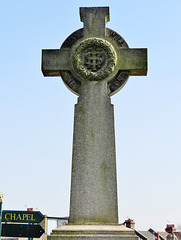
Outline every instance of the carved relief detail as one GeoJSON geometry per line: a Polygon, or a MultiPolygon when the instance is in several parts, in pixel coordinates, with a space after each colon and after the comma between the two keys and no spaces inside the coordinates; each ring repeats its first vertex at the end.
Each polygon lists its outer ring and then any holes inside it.
{"type": "Polygon", "coordinates": [[[72,54],[72,61],[73,69],[84,78],[88,80],[100,80],[105,79],[108,75],[112,73],[115,67],[117,59],[117,56],[111,44],[105,40],[97,38],[90,38],[81,42],[75,49],[72,54]]]}
{"type": "MultiPolygon", "coordinates": [[[[99,59],[99,64],[96,65],[94,61],[92,68],[90,62],[92,57],[93,57],[95,62],[96,60],[96,55],[95,58],[93,56],[89,55],[89,48],[85,49],[85,53],[84,57],[82,61],[82,66],[86,71],[91,72],[91,68],[92,70],[93,75],[94,75],[100,71],[106,63],[105,62],[106,55],[104,55],[104,51],[99,52],[99,48],[98,46],[95,50],[93,46],[90,48],[94,51],[94,55],[97,48],[97,52],[102,54],[99,59]]],[[[121,89],[126,83],[129,77],[129,72],[127,71],[119,71],[115,78],[111,80],[113,81],[108,82],[108,95],[112,95],[121,89]]],[[[65,72],[61,72],[61,76],[64,82],[70,90],[72,90],[75,94],[79,95],[80,93],[80,86],[81,84],[75,76],[71,75],[68,71],[63,71],[65,72]]],[[[83,28],[80,29],[72,33],[64,42],[61,47],[62,48],[69,48],[73,47],[74,44],[77,45],[79,40],[80,41],[82,37],[83,39],[83,28]]],[[[110,39],[112,41],[119,47],[128,47],[128,45],[122,36],[121,36],[116,32],[112,29],[106,28],[106,37],[110,39]]]]}

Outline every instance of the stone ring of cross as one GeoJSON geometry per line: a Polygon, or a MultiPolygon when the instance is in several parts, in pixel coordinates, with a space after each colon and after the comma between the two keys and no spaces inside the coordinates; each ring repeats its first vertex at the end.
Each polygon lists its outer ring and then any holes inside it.
{"type": "Polygon", "coordinates": [[[61,72],[61,76],[66,86],[72,91],[79,96],[81,81],[81,79],[96,81],[105,80],[107,77],[108,85],[108,95],[113,95],[123,87],[126,83],[129,77],[129,71],[120,71],[116,69],[117,58],[117,54],[115,50],[116,47],[121,48],[128,48],[128,45],[124,39],[116,32],[106,27],[106,39],[92,38],[84,39],[83,34],[84,33],[83,28],[72,33],[64,42],[60,48],[63,49],[71,48],[71,54],[70,61],[71,71],[65,71],[61,72]]]}
{"type": "Polygon", "coordinates": [[[107,94],[110,96],[119,91],[125,84],[130,76],[143,76],[147,74],[147,49],[129,48],[125,40],[116,32],[106,27],[106,22],[109,21],[109,7],[98,7],[94,8],[80,8],[80,17],[84,24],[84,27],[74,32],[65,40],[60,49],[50,50],[42,50],[42,69],[44,76],[61,76],[66,86],[73,92],[78,95],[81,95],[83,85],[88,83],[88,81],[103,82],[103,81],[107,83],[107,94]]]}

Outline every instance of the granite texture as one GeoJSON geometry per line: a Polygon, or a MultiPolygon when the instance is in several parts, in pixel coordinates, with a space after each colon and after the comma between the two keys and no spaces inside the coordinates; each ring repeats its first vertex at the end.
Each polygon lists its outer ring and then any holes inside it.
{"type": "Polygon", "coordinates": [[[114,117],[113,106],[110,102],[110,97],[108,97],[106,91],[107,84],[103,81],[99,82],[92,81],[88,81],[81,84],[81,95],[78,100],[78,103],[75,107],[74,129],[73,148],[72,170],[71,189],[70,216],[70,223],[78,224],[79,223],[83,224],[94,223],[118,223],[117,194],[116,166],[115,153],[114,117]]]}

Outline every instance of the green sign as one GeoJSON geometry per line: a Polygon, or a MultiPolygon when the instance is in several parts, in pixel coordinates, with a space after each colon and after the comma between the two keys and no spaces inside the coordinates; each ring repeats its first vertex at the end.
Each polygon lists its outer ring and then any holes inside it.
{"type": "Polygon", "coordinates": [[[2,224],[2,231],[1,236],[10,237],[22,237],[33,238],[37,238],[41,237],[41,235],[45,232],[43,228],[39,225],[21,224],[2,224]]]}
{"type": "Polygon", "coordinates": [[[43,214],[39,211],[19,211],[9,210],[6,210],[2,211],[2,222],[15,222],[32,223],[38,223],[42,221],[45,218],[43,214]]]}

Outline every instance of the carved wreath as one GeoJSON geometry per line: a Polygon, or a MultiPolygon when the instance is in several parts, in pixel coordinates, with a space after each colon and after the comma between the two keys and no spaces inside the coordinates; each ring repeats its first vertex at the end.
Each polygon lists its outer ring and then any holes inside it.
{"type": "Polygon", "coordinates": [[[115,67],[117,59],[117,56],[113,47],[108,41],[102,39],[96,38],[90,38],[81,42],[75,50],[72,56],[72,62],[74,70],[84,78],[88,80],[96,81],[105,79],[106,77],[112,73],[115,67]],[[91,69],[87,69],[85,66],[83,58],[84,54],[85,53],[87,49],[91,49],[89,48],[100,49],[106,54],[104,54],[105,60],[105,64],[102,65],[101,68],[96,71],[92,71],[91,69]]]}

